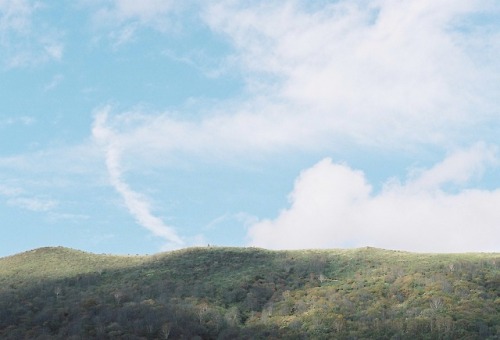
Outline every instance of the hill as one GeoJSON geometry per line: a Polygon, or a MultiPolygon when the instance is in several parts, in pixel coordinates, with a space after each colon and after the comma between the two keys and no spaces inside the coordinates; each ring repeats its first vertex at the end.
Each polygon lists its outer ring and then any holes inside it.
{"type": "Polygon", "coordinates": [[[0,339],[84,339],[88,338],[145,339],[337,339],[390,338],[399,339],[500,339],[500,254],[420,254],[369,248],[343,250],[271,251],[253,248],[193,248],[147,256],[122,256],[100,255],[60,247],[39,249],[0,259],[0,339]]]}

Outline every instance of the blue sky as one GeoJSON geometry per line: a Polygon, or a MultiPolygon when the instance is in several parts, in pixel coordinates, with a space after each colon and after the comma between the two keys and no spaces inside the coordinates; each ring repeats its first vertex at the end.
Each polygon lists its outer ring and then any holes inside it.
{"type": "Polygon", "coordinates": [[[0,0],[0,257],[42,246],[61,245],[99,253],[148,253],[199,245],[255,246],[276,249],[374,247],[432,252],[500,251],[500,4],[490,0],[320,1],[254,1],[82,0],[56,5],[49,1],[0,0]]]}

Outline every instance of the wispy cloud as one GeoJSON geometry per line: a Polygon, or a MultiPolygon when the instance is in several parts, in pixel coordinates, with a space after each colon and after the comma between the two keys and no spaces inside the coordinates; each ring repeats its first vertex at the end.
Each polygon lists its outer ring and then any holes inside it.
{"type": "MultiPolygon", "coordinates": [[[[205,18],[213,30],[225,35],[235,46],[232,60],[237,62],[247,81],[250,90],[275,102],[287,103],[290,108],[300,108],[299,117],[307,120],[317,133],[326,132],[344,136],[360,143],[389,145],[397,141],[406,141],[444,144],[451,138],[475,138],[466,132],[489,120],[499,126],[496,90],[500,83],[495,71],[499,71],[499,61],[492,58],[481,61],[476,53],[477,41],[486,41],[482,48],[485,56],[497,51],[494,42],[499,40],[494,30],[483,30],[478,34],[477,29],[485,24],[468,16],[490,12],[489,2],[446,1],[437,3],[432,1],[374,1],[370,2],[338,1],[310,7],[303,2],[255,2],[252,6],[242,2],[222,1],[209,7],[205,18]]],[[[298,119],[289,113],[285,120],[298,119]]]]}
{"type": "Polygon", "coordinates": [[[245,79],[246,89],[239,98],[221,102],[208,102],[206,106],[180,108],[180,112],[149,112],[137,110],[113,116],[108,121],[123,140],[128,152],[145,158],[145,149],[155,160],[158,152],[163,155],[174,150],[209,157],[225,157],[257,151],[261,153],[295,149],[335,149],[347,145],[410,149],[419,146],[436,146],[444,149],[476,142],[478,134],[486,142],[497,143],[496,128],[500,126],[497,91],[500,81],[495,75],[500,68],[500,62],[493,58],[479,62],[473,41],[481,40],[486,42],[482,48],[485,55],[492,52],[496,34],[487,30],[478,37],[474,29],[484,24],[468,17],[490,9],[484,2],[446,2],[446,6],[430,1],[410,1],[402,3],[387,0],[365,3],[341,1],[310,7],[301,2],[290,2],[284,5],[280,2],[245,4],[232,1],[222,1],[206,6],[203,18],[213,31],[226,37],[233,46],[232,54],[227,57],[245,79]]]}
{"type": "Polygon", "coordinates": [[[173,1],[155,0],[146,0],[138,2],[133,0],[115,0],[111,2],[111,6],[106,9],[101,9],[101,11],[106,12],[107,15],[111,15],[121,21],[132,19],[135,19],[145,23],[155,22],[161,20],[174,6],[173,1]]]}
{"type": "Polygon", "coordinates": [[[43,7],[42,3],[37,1],[17,0],[0,1],[0,46],[2,49],[0,53],[0,62],[8,68],[15,68],[36,65],[50,61],[62,59],[64,46],[56,30],[52,29],[48,23],[38,21],[37,12],[43,7]]]}
{"type": "Polygon", "coordinates": [[[38,197],[31,195],[21,188],[3,185],[0,185],[0,196],[3,196],[7,205],[13,206],[27,210],[35,212],[50,212],[57,208],[58,204],[56,200],[45,197],[38,197]]]}
{"type": "Polygon", "coordinates": [[[5,36],[9,31],[13,31],[20,32],[28,30],[31,24],[31,16],[33,12],[36,8],[36,6],[25,0],[5,0],[0,2],[0,33],[3,41],[6,37],[5,36]]]}
{"type": "Polygon", "coordinates": [[[11,197],[20,195],[24,192],[23,191],[22,189],[13,187],[7,186],[0,184],[0,195],[5,196],[11,197]]]}
{"type": "Polygon", "coordinates": [[[35,123],[36,122],[36,118],[29,116],[18,116],[14,117],[0,117],[0,128],[4,126],[9,126],[18,124],[27,125],[31,125],[35,123]]]}
{"type": "Polygon", "coordinates": [[[63,81],[64,77],[63,75],[59,74],[57,74],[52,77],[51,81],[47,83],[44,87],[44,91],[46,91],[46,92],[54,89],[55,88],[63,81]]]}
{"type": "Polygon", "coordinates": [[[46,53],[50,58],[58,61],[62,59],[64,49],[64,45],[60,42],[56,41],[48,41],[44,43],[44,49],[46,53]]]}
{"type": "Polygon", "coordinates": [[[47,212],[52,210],[57,207],[58,203],[54,200],[38,198],[17,197],[11,198],[7,200],[7,204],[18,207],[35,212],[47,212]]]}
{"type": "Polygon", "coordinates": [[[223,224],[229,221],[235,221],[240,223],[246,226],[250,226],[258,222],[258,218],[252,215],[242,212],[236,213],[227,213],[220,216],[214,219],[204,226],[203,230],[209,231],[217,229],[219,225],[223,224]]]}
{"type": "Polygon", "coordinates": [[[498,162],[498,149],[479,144],[469,149],[457,151],[435,166],[412,176],[403,184],[395,180],[388,181],[381,193],[375,193],[362,172],[351,168],[347,165],[333,163],[331,159],[325,159],[303,172],[297,179],[293,191],[289,197],[291,206],[280,212],[276,219],[259,221],[250,227],[248,234],[251,245],[272,248],[320,248],[363,246],[370,245],[384,248],[438,252],[496,251],[500,249],[497,241],[500,237],[500,189],[482,190],[471,188],[468,182],[475,176],[479,176],[482,170],[498,162]],[[445,186],[452,183],[456,190],[445,190],[445,186]]]}
{"type": "Polygon", "coordinates": [[[178,247],[184,243],[182,239],[177,234],[173,227],[167,225],[159,218],[153,215],[151,205],[145,196],[132,190],[128,184],[123,179],[123,171],[120,162],[122,147],[119,140],[107,125],[107,108],[102,111],[97,113],[93,128],[93,136],[97,142],[103,147],[105,154],[105,159],[111,185],[122,197],[126,206],[130,213],[136,220],[138,224],[150,231],[155,235],[164,239],[169,243],[169,248],[178,247]]]}
{"type": "Polygon", "coordinates": [[[112,0],[97,3],[89,2],[87,5],[93,12],[92,18],[95,26],[99,28],[108,31],[108,36],[111,40],[114,47],[118,47],[131,41],[135,38],[137,31],[143,28],[150,28],[162,32],[166,32],[172,27],[170,14],[180,5],[172,1],[152,0],[135,1],[131,0],[112,0]]]}

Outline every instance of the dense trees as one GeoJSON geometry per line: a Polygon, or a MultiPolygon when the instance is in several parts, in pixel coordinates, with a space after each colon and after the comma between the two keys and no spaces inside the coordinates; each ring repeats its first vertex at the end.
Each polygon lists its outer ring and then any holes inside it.
{"type": "Polygon", "coordinates": [[[273,252],[258,249],[212,248],[190,249],[147,257],[118,257],[89,254],[61,248],[44,249],[0,260],[0,337],[7,339],[85,338],[174,339],[297,338],[331,339],[382,338],[407,339],[472,339],[497,338],[500,334],[500,258],[499,254],[431,255],[386,251],[369,248],[352,250],[273,252]]]}

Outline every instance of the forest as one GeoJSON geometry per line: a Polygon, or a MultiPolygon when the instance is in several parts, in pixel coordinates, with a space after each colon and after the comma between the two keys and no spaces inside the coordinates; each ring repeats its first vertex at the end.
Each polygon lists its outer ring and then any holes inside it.
{"type": "Polygon", "coordinates": [[[37,249],[0,259],[0,338],[5,339],[330,339],[500,339],[500,253],[439,254],[413,253],[372,248],[286,251],[272,251],[255,248],[201,247],[143,256],[121,256],[91,253],[60,247],[37,249]]]}

